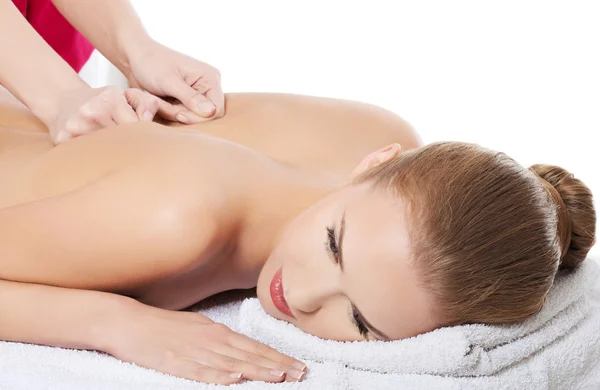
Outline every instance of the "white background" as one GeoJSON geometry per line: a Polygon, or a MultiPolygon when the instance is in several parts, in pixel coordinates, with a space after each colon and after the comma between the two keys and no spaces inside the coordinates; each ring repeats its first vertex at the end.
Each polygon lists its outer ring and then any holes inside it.
{"type": "MultiPolygon", "coordinates": [[[[596,1],[289,1],[205,1],[183,0],[158,1],[134,0],[134,5],[151,35],[160,42],[207,62],[222,70],[224,91],[272,91],[324,96],[364,101],[388,108],[409,121],[420,133],[425,141],[454,140],[474,142],[505,152],[524,164],[547,163],[563,166],[585,182],[600,200],[600,144],[597,140],[600,132],[600,2],[596,1]]],[[[598,244],[592,253],[596,258],[600,252],[598,244]]]]}

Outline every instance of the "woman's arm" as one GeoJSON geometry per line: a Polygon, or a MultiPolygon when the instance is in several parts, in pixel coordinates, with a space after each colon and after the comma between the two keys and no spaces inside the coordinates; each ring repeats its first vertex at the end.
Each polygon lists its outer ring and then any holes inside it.
{"type": "Polygon", "coordinates": [[[133,299],[110,293],[70,289],[41,285],[4,281],[0,280],[0,340],[31,343],[58,347],[104,351],[122,360],[165,373],[197,381],[224,384],[232,384],[244,379],[280,382],[284,379],[284,372],[299,362],[255,341],[236,333],[200,314],[187,312],[174,312],[143,305],[133,299]]]}
{"type": "Polygon", "coordinates": [[[140,19],[128,0],[87,0],[83,1],[63,0],[53,0],[54,4],[64,17],[97,48],[105,57],[127,75],[131,58],[145,49],[151,40],[143,26],[140,19]]]}
{"type": "Polygon", "coordinates": [[[223,117],[225,110],[220,74],[214,67],[159,44],[150,38],[133,8],[127,0],[87,0],[83,1],[61,0],[52,0],[60,12],[111,62],[125,75],[132,86],[138,87],[160,97],[173,97],[182,104],[172,104],[161,100],[159,114],[165,118],[190,124],[223,117]]]}
{"type": "Polygon", "coordinates": [[[14,5],[11,0],[0,0],[0,84],[31,109],[34,114],[46,123],[51,122],[58,109],[57,104],[61,97],[69,91],[81,88],[87,85],[60,56],[50,48],[28,23],[23,16],[14,5]]]}
{"type": "Polygon", "coordinates": [[[114,336],[118,333],[118,320],[123,318],[127,308],[137,303],[133,299],[118,295],[102,292],[70,289],[41,285],[0,280],[0,340],[30,343],[69,348],[108,351],[112,348],[114,336]]]}
{"type": "MultiPolygon", "coordinates": [[[[153,117],[158,108],[158,100],[149,94],[133,89],[129,90],[130,98],[122,89],[115,87],[108,87],[93,89],[79,77],[67,63],[62,60],[31,27],[10,0],[0,0],[0,83],[29,108],[48,128],[53,143],[61,143],[94,130],[118,124],[137,122],[143,118],[153,117]],[[136,96],[134,105],[131,96],[136,96]]],[[[81,4],[88,4],[87,1],[72,1],[71,5],[76,8],[81,4]]],[[[112,1],[104,7],[111,8],[112,1]]]]}

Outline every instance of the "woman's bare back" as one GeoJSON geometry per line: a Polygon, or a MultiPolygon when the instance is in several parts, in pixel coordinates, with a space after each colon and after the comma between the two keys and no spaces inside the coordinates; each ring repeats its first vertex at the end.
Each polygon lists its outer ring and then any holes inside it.
{"type": "MultiPolygon", "coordinates": [[[[356,102],[296,95],[247,93],[243,94],[228,94],[227,99],[227,115],[222,119],[193,126],[183,126],[176,129],[189,131],[196,130],[209,135],[213,135],[254,149],[276,160],[295,166],[347,175],[366,154],[390,143],[397,142],[405,149],[417,147],[422,143],[415,131],[404,121],[396,115],[380,108],[356,102]]],[[[0,186],[5,175],[19,170],[24,159],[37,158],[49,151],[52,147],[43,125],[25,109],[0,94],[0,130],[0,186]]],[[[88,145],[80,145],[72,150],[62,153],[51,151],[53,155],[45,164],[50,170],[68,166],[69,170],[64,175],[73,175],[73,161],[81,161],[78,155],[87,156],[97,148],[95,142],[88,145]]],[[[121,144],[127,152],[123,158],[138,158],[134,149],[140,140],[112,140],[121,144]],[[132,145],[122,143],[132,141],[132,145]]],[[[120,149],[114,144],[114,153],[96,155],[93,159],[94,165],[111,164],[120,149]]],[[[89,173],[89,166],[83,166],[82,170],[89,173]]]]}

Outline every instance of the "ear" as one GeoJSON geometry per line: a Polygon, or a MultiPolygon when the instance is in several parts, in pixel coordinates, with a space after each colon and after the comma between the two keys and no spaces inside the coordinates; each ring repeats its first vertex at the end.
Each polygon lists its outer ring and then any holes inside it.
{"type": "Polygon", "coordinates": [[[361,162],[354,170],[352,174],[353,176],[357,176],[361,174],[369,169],[379,165],[392,159],[398,156],[401,150],[401,146],[397,143],[393,143],[386,146],[367,155],[361,162]]]}

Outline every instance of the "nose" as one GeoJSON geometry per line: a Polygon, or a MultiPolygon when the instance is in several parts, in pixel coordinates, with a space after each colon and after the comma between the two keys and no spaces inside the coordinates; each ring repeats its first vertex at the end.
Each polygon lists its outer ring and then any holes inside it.
{"type": "Polygon", "coordinates": [[[337,274],[328,270],[317,274],[308,274],[304,271],[298,270],[298,272],[292,274],[291,271],[287,282],[284,282],[284,293],[288,304],[292,310],[299,311],[307,314],[316,312],[330,299],[340,293],[339,282],[337,274]]]}

